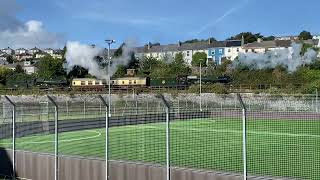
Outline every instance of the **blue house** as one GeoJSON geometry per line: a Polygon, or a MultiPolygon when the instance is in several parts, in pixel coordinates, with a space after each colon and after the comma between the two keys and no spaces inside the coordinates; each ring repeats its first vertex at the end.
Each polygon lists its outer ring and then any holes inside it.
{"type": "Polygon", "coordinates": [[[225,48],[221,47],[216,47],[218,48],[212,48],[208,49],[208,62],[211,63],[209,62],[214,62],[215,64],[219,64],[223,63],[221,61],[222,59],[225,55],[225,48]]]}

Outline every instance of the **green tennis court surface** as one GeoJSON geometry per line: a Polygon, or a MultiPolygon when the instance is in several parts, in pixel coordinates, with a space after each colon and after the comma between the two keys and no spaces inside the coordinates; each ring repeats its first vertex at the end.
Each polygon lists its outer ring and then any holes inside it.
{"type": "MultiPolygon", "coordinates": [[[[320,176],[320,121],[296,120],[272,120],[258,119],[256,120],[247,122],[247,133],[248,143],[247,148],[248,172],[253,175],[262,176],[275,176],[308,179],[318,179],[320,176]]],[[[241,173],[242,169],[242,125],[240,119],[224,118],[226,119],[200,119],[171,121],[171,165],[177,167],[184,167],[236,173],[241,173]]],[[[117,127],[110,128],[110,159],[151,163],[165,164],[165,123],[155,123],[151,124],[134,125],[117,127]]],[[[94,129],[88,130],[59,133],[59,153],[63,155],[80,156],[94,158],[104,158],[105,150],[105,129],[94,129]]],[[[17,139],[17,149],[38,152],[53,153],[54,149],[54,134],[42,134],[35,136],[30,136],[17,139]]],[[[0,146],[10,148],[11,146],[11,139],[4,139],[0,141],[0,146]]]]}

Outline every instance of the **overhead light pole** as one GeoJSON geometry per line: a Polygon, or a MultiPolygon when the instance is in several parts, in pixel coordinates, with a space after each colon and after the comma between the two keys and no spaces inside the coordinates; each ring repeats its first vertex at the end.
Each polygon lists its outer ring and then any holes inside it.
{"type": "Polygon", "coordinates": [[[107,63],[108,61],[108,107],[109,107],[108,109],[109,113],[108,111],[108,116],[111,117],[111,78],[110,69],[111,63],[110,50],[111,44],[115,43],[116,41],[114,40],[108,39],[104,41],[108,44],[108,50],[107,57],[108,55],[107,59],[108,57],[107,63]]]}
{"type": "Polygon", "coordinates": [[[202,111],[202,63],[203,59],[200,59],[200,67],[199,68],[200,72],[199,73],[200,75],[199,82],[200,80],[199,84],[200,82],[199,86],[200,100],[200,111],[202,111]]]}

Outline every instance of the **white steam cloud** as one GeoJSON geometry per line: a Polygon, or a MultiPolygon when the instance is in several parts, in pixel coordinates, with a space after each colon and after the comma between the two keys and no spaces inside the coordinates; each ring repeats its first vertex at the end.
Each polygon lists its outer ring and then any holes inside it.
{"type": "MultiPolygon", "coordinates": [[[[108,79],[109,75],[108,70],[109,69],[101,67],[99,64],[95,59],[96,56],[106,56],[105,52],[103,48],[95,47],[77,42],[67,42],[66,62],[66,68],[70,71],[75,66],[80,66],[86,69],[88,69],[88,73],[100,79],[108,79]]],[[[126,44],[122,47],[122,56],[115,58],[112,59],[112,62],[110,68],[110,76],[112,76],[116,71],[118,66],[121,65],[126,65],[129,63],[131,59],[131,55],[133,51],[133,43],[129,41],[129,42],[124,43],[126,44]]]]}
{"type": "Polygon", "coordinates": [[[262,53],[251,53],[253,52],[245,53],[240,53],[238,61],[234,61],[233,66],[235,67],[239,65],[244,65],[249,66],[256,69],[275,68],[275,67],[280,65],[286,67],[288,67],[287,68],[289,72],[293,72],[297,70],[297,68],[303,65],[309,64],[313,62],[316,58],[317,56],[317,52],[310,48],[306,51],[304,55],[301,55],[302,45],[300,44],[293,43],[291,47],[284,49],[278,49],[261,54],[262,53]]]}
{"type": "Polygon", "coordinates": [[[37,46],[38,47],[45,48],[49,47],[54,48],[61,47],[63,44],[63,36],[60,34],[47,31],[43,26],[42,22],[33,20],[29,21],[25,23],[21,23],[16,17],[16,13],[18,12],[19,8],[15,0],[5,1],[0,0],[0,48],[10,47],[13,48],[29,48],[37,46]]]}

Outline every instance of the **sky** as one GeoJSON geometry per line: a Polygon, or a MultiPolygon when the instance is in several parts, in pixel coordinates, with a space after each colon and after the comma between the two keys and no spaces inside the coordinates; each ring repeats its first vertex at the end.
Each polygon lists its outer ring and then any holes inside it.
{"type": "Polygon", "coordinates": [[[12,46],[16,48],[22,46],[61,47],[68,41],[79,41],[83,43],[94,44],[105,47],[104,39],[114,39],[118,42],[116,46],[129,39],[135,41],[139,46],[148,42],[158,42],[165,44],[197,38],[202,39],[213,37],[219,40],[223,40],[240,32],[248,31],[265,35],[294,35],[304,30],[310,31],[314,34],[320,34],[320,21],[316,14],[320,6],[320,0],[299,1],[295,0],[179,0],[160,0],[156,1],[146,0],[50,0],[0,0],[0,47],[12,46]]]}

